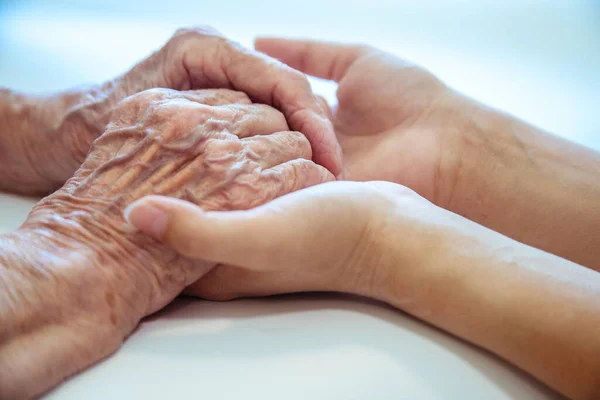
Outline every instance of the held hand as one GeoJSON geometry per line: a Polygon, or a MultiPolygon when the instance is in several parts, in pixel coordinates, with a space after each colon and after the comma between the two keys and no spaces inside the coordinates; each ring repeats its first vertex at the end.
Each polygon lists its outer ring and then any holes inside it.
{"type": "MultiPolygon", "coordinates": [[[[251,103],[246,94],[225,90],[211,90],[180,92],[155,88],[128,98],[120,105],[105,133],[96,141],[82,166],[63,187],[37,204],[21,228],[9,237],[0,239],[0,245],[11,241],[14,256],[7,260],[0,254],[1,265],[22,266],[11,270],[10,297],[5,309],[26,309],[17,317],[25,320],[0,329],[0,338],[18,338],[10,343],[13,354],[26,354],[11,371],[0,378],[0,397],[13,398],[33,396],[113,351],[135,327],[141,318],[160,309],[213,267],[214,263],[186,258],[130,227],[122,217],[125,206],[145,195],[158,194],[180,198],[209,210],[236,210],[254,207],[283,194],[335,179],[325,168],[312,162],[310,145],[304,134],[289,131],[284,115],[269,106],[251,103]],[[45,324],[52,325],[56,335],[43,335],[45,324]],[[25,350],[42,346],[41,354],[25,350]]],[[[0,367],[7,360],[0,356],[0,367]]]]}
{"type": "Polygon", "coordinates": [[[111,289],[128,304],[136,303],[126,295],[134,292],[136,300],[151,299],[150,303],[141,302],[138,315],[133,315],[132,322],[163,307],[183,289],[208,271],[208,264],[196,265],[169,252],[162,251],[128,228],[122,218],[123,207],[139,198],[151,194],[160,194],[180,198],[210,210],[231,210],[251,208],[291,191],[333,179],[325,169],[310,161],[311,151],[307,139],[298,132],[286,132],[287,124],[282,114],[268,106],[251,104],[246,94],[225,90],[177,92],[164,89],[153,89],[128,98],[120,106],[106,132],[94,144],[89,156],[75,175],[63,188],[43,200],[35,207],[24,226],[43,227],[59,232],[65,229],[70,237],[81,238],[82,245],[91,246],[91,241],[104,237],[97,247],[100,252],[116,259],[120,267],[107,272],[112,277],[125,273],[115,283],[133,286],[125,289],[111,289]],[[144,287],[143,283],[158,283],[144,287]]]}
{"type": "Polygon", "coordinates": [[[258,296],[307,291],[338,291],[367,295],[383,276],[378,269],[377,260],[381,259],[380,239],[398,204],[405,201],[426,207],[431,204],[402,186],[386,182],[357,183],[344,181],[319,185],[284,196],[257,208],[245,211],[219,212],[206,211],[180,200],[157,196],[152,196],[142,199],[130,206],[128,218],[133,225],[164,242],[185,256],[221,263],[203,278],[188,288],[187,293],[211,300],[226,300],[239,297],[258,296]]]}
{"type": "Polygon", "coordinates": [[[7,132],[32,131],[3,145],[0,140],[0,153],[5,159],[3,164],[13,172],[6,172],[0,187],[25,193],[49,192],[61,186],[83,162],[93,142],[104,130],[119,102],[126,97],[151,88],[168,88],[178,90],[210,88],[233,88],[247,93],[254,101],[276,107],[283,113],[292,129],[301,132],[310,140],[314,160],[328,169],[335,175],[341,173],[341,152],[330,121],[311,90],[309,82],[303,74],[277,61],[257,52],[243,48],[210,28],[179,29],[164,46],[121,76],[92,88],[78,89],[47,98],[30,98],[16,95],[6,101],[23,105],[22,110],[13,110],[15,122],[6,128],[7,132]]]}
{"type": "Polygon", "coordinates": [[[456,95],[434,76],[424,69],[391,55],[370,47],[328,43],[314,41],[263,38],[256,41],[256,49],[276,58],[293,67],[310,75],[338,82],[338,105],[330,111],[336,134],[344,153],[344,175],[346,179],[359,181],[380,180],[395,182],[409,187],[439,205],[444,203],[451,192],[461,143],[456,127],[456,95]]]}
{"type": "Polygon", "coordinates": [[[154,87],[163,87],[181,90],[208,88],[230,88],[244,92],[255,101],[278,108],[285,116],[291,128],[306,135],[312,147],[313,156],[316,162],[327,168],[334,174],[339,174],[341,166],[341,154],[331,125],[312,92],[307,78],[301,73],[273,59],[251,50],[242,47],[211,28],[202,28],[180,29],[165,46],[135,67],[125,75],[124,82],[137,87],[135,92],[154,87]]]}

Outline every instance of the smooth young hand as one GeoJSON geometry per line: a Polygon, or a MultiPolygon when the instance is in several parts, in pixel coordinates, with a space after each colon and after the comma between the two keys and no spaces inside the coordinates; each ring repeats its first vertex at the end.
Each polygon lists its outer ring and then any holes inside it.
{"type": "Polygon", "coordinates": [[[352,180],[384,180],[406,185],[437,205],[519,241],[600,271],[600,153],[552,135],[509,115],[473,100],[446,86],[423,68],[371,47],[327,43],[315,41],[280,39],[257,39],[256,48],[308,74],[337,81],[339,105],[329,112],[343,150],[345,178],[352,180]]]}
{"type": "Polygon", "coordinates": [[[388,182],[338,182],[316,186],[286,195],[257,208],[245,211],[217,212],[204,211],[186,202],[162,197],[146,197],[130,207],[129,221],[189,257],[222,263],[187,290],[192,294],[215,300],[303,291],[341,291],[378,299],[506,359],[572,399],[591,400],[599,397],[600,345],[597,335],[600,324],[600,276],[595,272],[555,256],[522,244],[436,206],[407,188],[388,182]],[[161,209],[163,223],[157,228],[152,210],[161,209]]]}

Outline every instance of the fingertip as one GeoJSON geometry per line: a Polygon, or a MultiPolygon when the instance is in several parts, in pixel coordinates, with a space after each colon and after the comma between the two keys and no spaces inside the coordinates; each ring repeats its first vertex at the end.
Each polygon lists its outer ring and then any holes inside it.
{"type": "Polygon", "coordinates": [[[314,156],[314,161],[328,169],[334,176],[338,176],[342,172],[343,158],[342,151],[334,131],[333,126],[330,120],[325,118],[321,117],[320,127],[321,131],[319,135],[321,140],[314,144],[313,152],[314,156]]]}
{"type": "Polygon", "coordinates": [[[125,220],[130,224],[139,230],[153,237],[158,240],[162,240],[168,224],[168,212],[163,208],[157,206],[152,198],[143,198],[129,205],[124,211],[123,215],[125,220]]]}
{"type": "Polygon", "coordinates": [[[267,36],[259,36],[255,38],[254,43],[254,48],[259,51],[263,52],[270,47],[270,44],[277,43],[283,40],[283,39],[275,37],[267,36]]]}

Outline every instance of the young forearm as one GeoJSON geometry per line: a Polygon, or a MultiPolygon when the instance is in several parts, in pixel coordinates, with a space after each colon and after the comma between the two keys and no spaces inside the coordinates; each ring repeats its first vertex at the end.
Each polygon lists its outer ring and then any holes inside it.
{"type": "Polygon", "coordinates": [[[513,117],[485,107],[468,99],[460,98],[461,106],[469,110],[459,129],[462,133],[462,154],[452,201],[444,207],[521,242],[552,253],[593,269],[600,270],[600,153],[544,132],[513,117]]]}
{"type": "Polygon", "coordinates": [[[375,296],[415,316],[494,353],[533,375],[550,386],[573,399],[583,400],[600,398],[600,341],[597,334],[600,330],[600,274],[550,254],[519,243],[455,215],[449,213],[438,218],[435,232],[430,230],[419,254],[427,256],[406,261],[406,251],[393,256],[400,241],[406,241],[405,235],[388,235],[385,241],[389,254],[389,268],[375,296]]]}

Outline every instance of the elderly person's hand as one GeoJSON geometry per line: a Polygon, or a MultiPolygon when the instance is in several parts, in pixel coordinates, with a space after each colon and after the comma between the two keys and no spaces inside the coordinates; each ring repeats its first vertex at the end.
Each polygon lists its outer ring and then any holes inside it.
{"type": "Polygon", "coordinates": [[[126,99],[116,111],[106,133],[94,142],[91,152],[81,167],[64,187],[39,202],[18,232],[0,237],[0,398],[21,398],[36,395],[68,376],[113,352],[143,317],[160,309],[214,266],[213,262],[188,259],[129,226],[122,217],[125,206],[148,193],[177,197],[211,210],[234,210],[250,208],[292,191],[335,179],[325,168],[312,162],[310,144],[303,134],[289,131],[284,115],[269,106],[251,103],[246,94],[225,90],[179,92],[155,89],[126,99]]]}
{"type": "Polygon", "coordinates": [[[341,155],[330,121],[312,93],[309,82],[303,74],[267,56],[242,47],[209,28],[180,29],[162,48],[124,74],[103,84],[89,88],[80,88],[52,96],[28,96],[0,89],[0,188],[21,193],[46,193],[61,186],[80,165],[87,154],[91,144],[104,130],[106,125],[112,118],[115,107],[123,98],[150,88],[170,88],[178,90],[209,88],[232,88],[245,92],[256,102],[272,105],[282,111],[292,128],[306,135],[312,147],[314,160],[337,175],[341,170],[341,155]]]}

